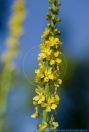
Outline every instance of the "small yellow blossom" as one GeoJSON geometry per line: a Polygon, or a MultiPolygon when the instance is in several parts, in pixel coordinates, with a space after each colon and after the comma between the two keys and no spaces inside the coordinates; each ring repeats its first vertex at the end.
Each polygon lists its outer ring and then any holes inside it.
{"type": "Polygon", "coordinates": [[[54,52],[54,57],[58,57],[59,53],[59,51],[55,51],[57,52],[54,52]]]}
{"type": "Polygon", "coordinates": [[[61,45],[62,44],[61,40],[60,42],[58,38],[50,37],[49,40],[50,47],[51,46],[61,45]]]}
{"type": "Polygon", "coordinates": [[[55,64],[55,60],[50,60],[50,65],[54,65],[55,64]]]}
{"type": "Polygon", "coordinates": [[[48,82],[49,80],[53,80],[54,78],[54,76],[52,72],[52,68],[46,68],[45,73],[44,71],[45,77],[44,78],[44,82],[48,82]]]}
{"type": "Polygon", "coordinates": [[[63,61],[61,59],[57,58],[55,60],[51,59],[53,60],[50,60],[50,65],[53,65],[57,63],[58,64],[59,64],[63,61]]]}
{"type": "Polygon", "coordinates": [[[39,117],[39,113],[37,112],[36,112],[30,116],[33,118],[35,118],[39,117]]]}
{"type": "Polygon", "coordinates": [[[45,49],[49,48],[47,40],[46,43],[41,43],[40,45],[40,49],[42,53],[45,49]]]}
{"type": "Polygon", "coordinates": [[[51,52],[50,48],[44,48],[43,52],[38,55],[38,60],[42,60],[49,59],[49,58],[51,54],[51,52]]]}
{"type": "Polygon", "coordinates": [[[38,107],[35,107],[36,112],[30,116],[33,118],[38,118],[39,116],[38,107]]]}
{"type": "Polygon", "coordinates": [[[49,33],[50,35],[50,30],[47,28],[46,28],[42,36],[42,38],[44,38],[48,37],[49,33]]]}
{"type": "Polygon", "coordinates": [[[54,85],[57,89],[62,83],[62,80],[60,79],[56,79],[54,85]]]}
{"type": "Polygon", "coordinates": [[[39,132],[44,132],[47,127],[47,122],[43,121],[40,125],[39,123],[39,132]]]}
{"type": "Polygon", "coordinates": [[[37,90],[35,90],[37,94],[44,94],[44,89],[39,86],[39,87],[35,89],[37,90]]]}
{"type": "Polygon", "coordinates": [[[38,69],[35,71],[36,75],[36,81],[41,81],[42,78],[44,81],[44,82],[48,82],[49,80],[53,80],[54,79],[54,75],[52,71],[52,68],[45,67],[43,66],[44,67],[40,67],[40,69],[38,69]]]}
{"type": "Polygon", "coordinates": [[[45,102],[45,98],[43,89],[40,87],[36,89],[36,91],[37,95],[33,98],[33,101],[35,101],[39,104],[41,104],[44,100],[45,102]]]}
{"type": "Polygon", "coordinates": [[[52,122],[52,129],[56,129],[59,125],[58,122],[52,122]]]}
{"type": "Polygon", "coordinates": [[[61,59],[57,58],[56,61],[59,65],[62,61],[61,59]]]}
{"type": "Polygon", "coordinates": [[[46,58],[46,54],[44,53],[40,53],[38,57],[38,60],[44,60],[46,58]]]}
{"type": "Polygon", "coordinates": [[[49,121],[50,127],[52,130],[55,129],[59,126],[58,122],[55,122],[54,119],[53,115],[52,115],[49,121]]]}
{"type": "Polygon", "coordinates": [[[40,68],[35,70],[36,76],[35,80],[36,78],[36,81],[39,81],[44,78],[44,72],[46,68],[43,64],[40,63],[40,68]]]}
{"type": "Polygon", "coordinates": [[[43,102],[42,105],[42,107],[45,107],[47,112],[51,112],[49,111],[54,110],[56,109],[60,99],[58,95],[54,95],[56,96],[52,95],[47,98],[47,102],[43,102]]]}

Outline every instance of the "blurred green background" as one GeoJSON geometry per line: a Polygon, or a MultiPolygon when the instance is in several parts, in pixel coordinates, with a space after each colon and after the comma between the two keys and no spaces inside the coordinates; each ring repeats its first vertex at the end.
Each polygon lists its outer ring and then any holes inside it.
{"type": "MultiPolygon", "coordinates": [[[[54,118],[58,121],[60,125],[59,129],[89,129],[89,0],[61,0],[61,7],[59,16],[62,21],[58,27],[62,33],[61,38],[63,42],[62,48],[64,52],[63,58],[62,71],[61,70],[62,75],[63,83],[59,90],[59,94],[61,98],[61,101],[57,110],[57,116],[54,118]]],[[[38,63],[37,59],[37,55],[39,52],[39,46],[41,38],[42,33],[47,23],[45,19],[45,15],[47,11],[48,5],[48,0],[37,0],[39,1],[34,0],[30,1],[31,0],[25,0],[26,13],[26,17],[25,21],[23,25],[24,29],[24,35],[20,39],[20,44],[19,49],[20,51],[18,57],[15,61],[16,67],[15,74],[13,75],[12,84],[7,96],[6,111],[5,115],[0,116],[0,122],[3,118],[5,121],[5,128],[4,132],[34,132],[36,123],[40,121],[40,119],[32,120],[30,116],[34,111],[32,103],[32,98],[35,93],[34,93],[36,85],[34,81],[34,71],[38,63]]],[[[4,53],[5,47],[5,40],[8,35],[8,21],[11,14],[11,6],[14,0],[0,0],[0,54],[4,53]]],[[[0,76],[3,68],[1,57],[0,60],[0,76]]]]}

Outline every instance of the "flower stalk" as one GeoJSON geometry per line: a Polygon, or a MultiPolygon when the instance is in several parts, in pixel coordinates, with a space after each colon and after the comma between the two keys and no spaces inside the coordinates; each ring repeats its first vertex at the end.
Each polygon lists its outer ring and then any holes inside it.
{"type": "Polygon", "coordinates": [[[37,127],[39,130],[39,132],[44,132],[48,129],[51,129],[51,131],[55,131],[57,128],[59,123],[55,122],[54,115],[55,111],[59,104],[60,100],[60,98],[57,92],[57,91],[60,86],[62,82],[60,72],[60,66],[62,62],[61,56],[62,52],[61,45],[62,45],[62,41],[59,38],[60,32],[57,28],[57,23],[59,23],[61,21],[59,17],[58,18],[59,12],[60,1],[59,3],[58,0],[48,0],[50,5],[48,9],[48,14],[47,12],[46,18],[49,22],[46,27],[44,32],[41,38],[42,38],[40,46],[40,52],[38,56],[39,64],[39,68],[35,70],[36,75],[35,80],[37,84],[37,88],[35,89],[36,95],[33,99],[33,103],[36,108],[38,107],[39,109],[31,116],[34,118],[38,118],[40,115],[42,118],[42,122],[37,125],[37,127]],[[43,114],[41,115],[40,113],[42,112],[43,114]]]}
{"type": "Polygon", "coordinates": [[[11,86],[14,72],[15,70],[14,60],[17,56],[18,52],[19,41],[19,37],[21,36],[23,31],[22,24],[24,20],[25,13],[24,0],[15,0],[15,1],[12,6],[12,14],[10,18],[9,25],[9,34],[6,40],[6,49],[2,55],[3,69],[1,74],[0,89],[0,132],[3,132],[4,130],[4,119],[6,111],[7,103],[7,96],[11,86]]]}

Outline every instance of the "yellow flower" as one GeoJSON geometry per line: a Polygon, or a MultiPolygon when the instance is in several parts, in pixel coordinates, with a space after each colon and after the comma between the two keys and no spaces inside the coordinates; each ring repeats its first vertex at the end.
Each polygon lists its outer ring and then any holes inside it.
{"type": "Polygon", "coordinates": [[[44,73],[45,77],[44,75],[44,82],[48,82],[49,80],[53,80],[54,78],[53,71],[52,73],[52,68],[46,68],[45,72],[44,73]]]}
{"type": "Polygon", "coordinates": [[[46,58],[46,54],[44,53],[40,53],[38,56],[38,60],[44,60],[46,58]]]}
{"type": "Polygon", "coordinates": [[[62,80],[60,79],[56,79],[54,83],[55,88],[56,87],[60,87],[58,86],[62,84],[62,80]]]}
{"type": "Polygon", "coordinates": [[[47,127],[47,122],[43,121],[40,125],[39,123],[39,132],[44,132],[47,127]]]}
{"type": "Polygon", "coordinates": [[[47,28],[46,28],[42,36],[42,38],[44,38],[48,37],[49,33],[50,35],[50,30],[47,28]]]}
{"type": "Polygon", "coordinates": [[[35,89],[37,90],[35,90],[37,94],[44,94],[44,89],[39,86],[39,87],[35,89]]]}
{"type": "Polygon", "coordinates": [[[37,104],[41,104],[44,100],[45,101],[44,91],[43,88],[39,87],[36,89],[36,91],[37,95],[33,98],[34,99],[32,100],[37,102],[37,104]]]}
{"type": "Polygon", "coordinates": [[[50,37],[49,40],[50,47],[51,46],[61,45],[62,43],[63,42],[59,41],[59,39],[54,37],[50,37]]]}
{"type": "Polygon", "coordinates": [[[49,58],[50,54],[51,56],[51,52],[50,48],[46,48],[48,47],[44,48],[44,50],[42,51],[43,52],[38,55],[38,60],[50,59],[49,58]]]}
{"type": "Polygon", "coordinates": [[[45,65],[40,65],[40,68],[36,70],[35,69],[36,77],[36,81],[41,81],[42,78],[44,81],[44,82],[48,82],[49,80],[53,80],[54,79],[54,75],[52,71],[52,68],[48,67],[43,66],[45,65]]]}
{"type": "Polygon", "coordinates": [[[56,109],[60,99],[58,95],[52,95],[48,97],[46,101],[48,102],[44,102],[41,104],[43,108],[44,106],[46,110],[48,112],[50,112],[51,110],[55,110],[56,109]]]}
{"type": "Polygon", "coordinates": [[[56,61],[59,65],[62,61],[61,59],[57,58],[56,61]]]}
{"type": "Polygon", "coordinates": [[[49,48],[48,43],[48,41],[45,42],[41,44],[40,45],[40,49],[42,52],[46,49],[49,48]]]}
{"type": "Polygon", "coordinates": [[[54,116],[52,115],[49,121],[50,127],[51,129],[55,129],[59,126],[58,122],[54,122],[54,116]]]}
{"type": "Polygon", "coordinates": [[[50,48],[46,47],[43,52],[48,56],[51,55],[51,51],[52,52],[50,48]]]}
{"type": "Polygon", "coordinates": [[[50,60],[50,65],[54,65],[55,64],[55,60],[50,60]]]}
{"type": "Polygon", "coordinates": [[[36,82],[39,81],[44,78],[44,72],[46,68],[44,64],[42,63],[39,64],[39,69],[37,69],[35,70],[36,76],[35,80],[36,78],[36,82]]]}
{"type": "Polygon", "coordinates": [[[35,118],[39,117],[38,107],[35,107],[36,112],[30,116],[33,118],[35,118]]]}
{"type": "Polygon", "coordinates": [[[39,113],[37,112],[36,112],[30,116],[33,118],[35,118],[39,117],[39,113]]]}
{"type": "Polygon", "coordinates": [[[59,53],[59,51],[55,51],[57,52],[54,52],[54,57],[58,57],[59,53]]]}
{"type": "Polygon", "coordinates": [[[57,63],[59,64],[63,61],[61,59],[57,58],[55,60],[51,59],[53,60],[50,60],[50,65],[53,65],[57,63]]]}
{"type": "Polygon", "coordinates": [[[58,122],[52,122],[52,129],[56,129],[59,125],[58,122]]]}
{"type": "Polygon", "coordinates": [[[35,101],[39,104],[40,104],[45,100],[45,96],[40,94],[40,95],[35,96],[33,99],[33,101],[35,101]]]}

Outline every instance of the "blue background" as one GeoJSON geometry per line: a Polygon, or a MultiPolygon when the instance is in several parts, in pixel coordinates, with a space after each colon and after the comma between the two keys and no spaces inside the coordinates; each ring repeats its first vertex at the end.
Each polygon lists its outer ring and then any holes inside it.
{"type": "MultiPolygon", "coordinates": [[[[59,107],[57,111],[58,111],[58,115],[55,119],[60,122],[60,129],[89,129],[89,0],[61,0],[61,4],[59,17],[60,17],[62,21],[58,27],[62,34],[60,38],[62,39],[63,43],[62,48],[64,51],[64,59],[67,67],[64,66],[63,77],[63,84],[59,92],[61,98],[61,102],[59,107]]],[[[25,3],[26,13],[26,17],[23,25],[24,29],[24,33],[20,40],[19,53],[18,57],[15,61],[16,65],[16,74],[15,78],[8,95],[7,104],[7,108],[5,120],[5,132],[33,132],[35,129],[35,125],[40,119],[35,120],[30,118],[31,112],[32,114],[34,110],[32,104],[32,98],[34,95],[35,84],[34,81],[34,69],[37,68],[37,55],[39,52],[39,46],[42,34],[46,26],[47,22],[45,19],[45,16],[49,5],[47,0],[26,0],[25,3]]],[[[11,6],[14,1],[8,0],[0,0],[0,53],[1,55],[5,48],[5,40],[8,35],[8,21],[11,13],[11,6]]]]}

